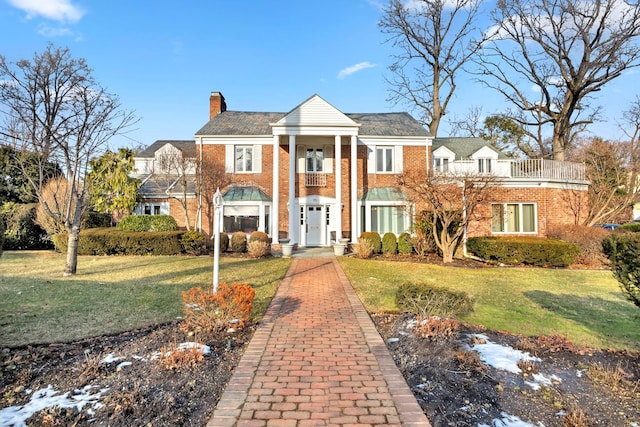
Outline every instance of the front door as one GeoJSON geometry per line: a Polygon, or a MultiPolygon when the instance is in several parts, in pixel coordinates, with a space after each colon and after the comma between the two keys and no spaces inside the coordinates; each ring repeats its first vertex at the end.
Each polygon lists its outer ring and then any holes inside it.
{"type": "Polygon", "coordinates": [[[312,205],[306,205],[306,246],[319,246],[323,244],[322,233],[322,223],[323,217],[322,210],[322,206],[312,205]]]}

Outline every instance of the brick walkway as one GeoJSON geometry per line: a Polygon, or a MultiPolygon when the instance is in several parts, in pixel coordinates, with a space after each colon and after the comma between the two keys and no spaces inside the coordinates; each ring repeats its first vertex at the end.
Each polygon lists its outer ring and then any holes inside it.
{"type": "Polygon", "coordinates": [[[335,258],[295,258],[288,272],[225,390],[207,426],[371,426],[376,425],[399,426],[431,426],[393,361],[384,343],[335,258]]]}

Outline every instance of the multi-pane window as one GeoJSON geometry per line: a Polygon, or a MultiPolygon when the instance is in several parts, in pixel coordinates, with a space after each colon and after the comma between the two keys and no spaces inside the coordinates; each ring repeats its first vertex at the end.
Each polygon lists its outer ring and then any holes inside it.
{"type": "Polygon", "coordinates": [[[376,147],[376,172],[393,172],[393,147],[376,147]]]}
{"type": "Polygon", "coordinates": [[[505,203],[503,204],[492,204],[492,233],[536,233],[536,211],[534,203],[505,203]]]}
{"type": "Polygon", "coordinates": [[[437,172],[445,173],[449,171],[449,159],[447,158],[440,158],[436,157],[435,159],[434,157],[434,170],[437,172]]]}
{"type": "Polygon", "coordinates": [[[492,160],[489,158],[480,158],[482,159],[478,159],[478,172],[481,173],[491,173],[492,171],[492,160]]]}
{"type": "Polygon", "coordinates": [[[318,148],[308,148],[306,154],[306,172],[322,172],[323,170],[324,158],[324,154],[322,149],[318,148]]]}
{"type": "Polygon", "coordinates": [[[406,231],[409,227],[409,218],[405,207],[401,206],[371,206],[371,231],[377,232],[381,235],[388,232],[391,232],[398,235],[406,231]]]}
{"type": "Polygon", "coordinates": [[[253,146],[235,146],[235,172],[253,172],[253,146]]]}

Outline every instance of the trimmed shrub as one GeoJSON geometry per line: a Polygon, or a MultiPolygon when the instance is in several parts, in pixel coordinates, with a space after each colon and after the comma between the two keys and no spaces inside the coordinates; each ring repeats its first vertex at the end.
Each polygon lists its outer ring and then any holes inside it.
{"type": "Polygon", "coordinates": [[[621,288],[627,299],[640,308],[640,235],[633,233],[626,233],[624,234],[612,234],[603,240],[603,251],[611,262],[611,267],[614,275],[618,281],[621,288]]]}
{"type": "Polygon", "coordinates": [[[225,332],[231,328],[241,328],[248,319],[252,309],[255,295],[255,290],[248,284],[229,284],[220,282],[216,294],[212,293],[211,289],[204,290],[198,286],[182,293],[183,306],[185,317],[181,324],[181,328],[186,331],[199,332],[225,332]]]}
{"type": "Polygon", "coordinates": [[[248,254],[253,258],[262,258],[267,256],[271,254],[271,249],[270,245],[266,242],[255,240],[253,241],[249,241],[247,248],[248,254]]]}
{"type": "Polygon", "coordinates": [[[259,241],[260,242],[269,243],[269,237],[267,233],[259,231],[255,231],[251,233],[249,238],[249,242],[259,241]]]}
{"type": "Polygon", "coordinates": [[[82,229],[97,228],[107,228],[112,226],[112,218],[110,214],[106,213],[102,213],[91,210],[87,212],[83,215],[82,222],[82,229]]]}
{"type": "MultiPolygon", "coordinates": [[[[128,232],[110,228],[97,228],[80,231],[78,243],[78,255],[177,255],[182,252],[181,239],[184,231],[160,232],[128,232]]],[[[67,251],[68,238],[66,233],[61,233],[54,236],[53,240],[57,250],[63,253],[67,251]]]]}
{"type": "Polygon", "coordinates": [[[369,241],[371,245],[373,255],[374,254],[380,253],[382,248],[382,242],[379,233],[375,232],[363,232],[360,237],[360,239],[364,239],[369,240],[369,241]]]}
{"type": "Polygon", "coordinates": [[[149,231],[161,232],[164,231],[175,231],[179,229],[174,218],[169,215],[128,215],[130,216],[123,217],[118,224],[118,229],[124,231],[140,232],[149,231]]]}
{"type": "Polygon", "coordinates": [[[620,229],[632,232],[640,232],[640,223],[636,222],[632,223],[630,223],[621,225],[619,228],[620,229]]]}
{"type": "Polygon", "coordinates": [[[514,265],[525,264],[543,267],[563,267],[574,263],[577,255],[581,252],[575,244],[553,239],[548,239],[532,237],[476,237],[468,240],[467,249],[477,256],[490,262],[514,265]]]}
{"type": "Polygon", "coordinates": [[[391,254],[395,255],[398,251],[398,246],[396,237],[394,233],[388,232],[383,235],[382,242],[382,253],[387,254],[391,254]]]}
{"type": "Polygon", "coordinates": [[[20,204],[9,202],[2,205],[0,212],[0,221],[3,221],[4,230],[4,241],[3,245],[4,250],[50,249],[52,246],[51,241],[45,230],[36,223],[36,210],[37,204],[20,204]]]}
{"type": "Polygon", "coordinates": [[[413,241],[411,236],[407,233],[401,233],[398,238],[398,252],[402,254],[411,254],[413,251],[413,241]]]}
{"type": "Polygon", "coordinates": [[[182,252],[191,255],[200,255],[204,252],[205,248],[205,238],[204,234],[196,230],[189,230],[184,233],[180,239],[180,243],[182,248],[182,252]]]}
{"type": "Polygon", "coordinates": [[[234,232],[231,237],[229,246],[232,252],[239,253],[245,252],[247,247],[247,238],[244,232],[238,231],[240,232],[234,232]]]}
{"type": "Polygon", "coordinates": [[[576,257],[575,262],[583,265],[600,267],[606,263],[606,257],[602,250],[602,243],[604,238],[611,235],[611,231],[606,230],[599,227],[592,227],[581,225],[563,225],[550,228],[547,234],[548,238],[559,239],[574,244],[579,247],[581,252],[576,257]]]}
{"type": "MultiPolygon", "coordinates": [[[[229,244],[230,240],[228,234],[221,232],[220,234],[219,232],[220,242],[220,252],[226,252],[229,248],[229,244]]],[[[215,245],[215,241],[214,239],[214,243],[215,245]]]]}
{"type": "Polygon", "coordinates": [[[357,243],[353,246],[353,252],[359,257],[364,259],[368,259],[372,256],[373,250],[370,239],[360,238],[357,243]]]}

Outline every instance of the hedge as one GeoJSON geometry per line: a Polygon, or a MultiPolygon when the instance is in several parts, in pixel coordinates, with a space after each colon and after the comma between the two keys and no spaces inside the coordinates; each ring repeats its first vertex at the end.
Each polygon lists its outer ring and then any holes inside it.
{"type": "MultiPolygon", "coordinates": [[[[132,232],[124,231],[113,228],[95,228],[81,231],[78,243],[78,255],[176,255],[185,252],[180,242],[185,231],[155,232],[132,232]]],[[[67,233],[62,233],[53,236],[53,240],[57,250],[61,252],[67,252],[67,233]]]]}
{"type": "Polygon", "coordinates": [[[533,237],[476,237],[468,240],[467,249],[475,255],[487,261],[511,265],[524,264],[537,266],[562,267],[572,264],[580,252],[579,248],[574,244],[558,240],[533,237]]]}
{"type": "Polygon", "coordinates": [[[171,215],[130,215],[121,219],[121,220],[118,224],[118,229],[124,231],[141,232],[145,231],[160,232],[176,231],[178,228],[176,221],[171,215]]]}

